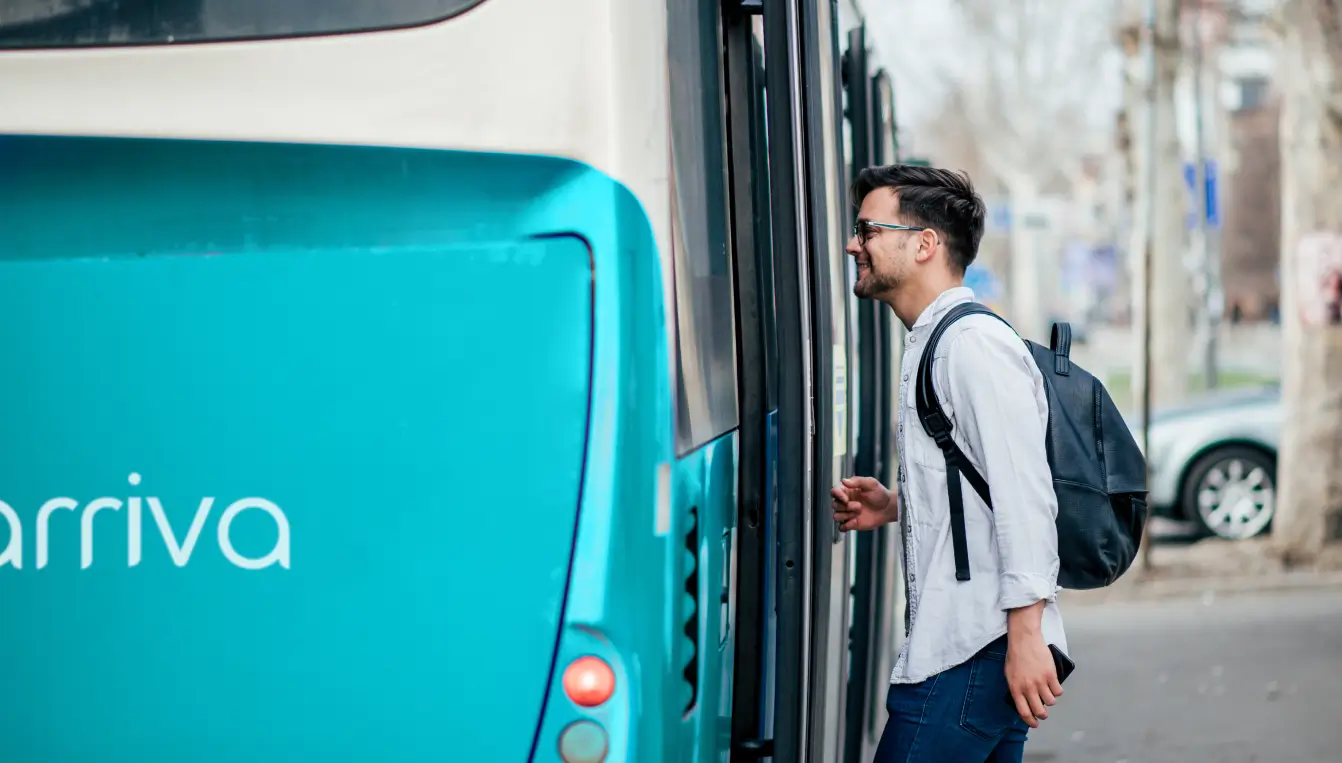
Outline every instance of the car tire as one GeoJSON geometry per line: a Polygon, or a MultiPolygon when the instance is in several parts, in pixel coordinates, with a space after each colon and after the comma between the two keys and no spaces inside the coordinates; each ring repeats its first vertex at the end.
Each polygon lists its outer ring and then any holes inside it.
{"type": "Polygon", "coordinates": [[[1277,503],[1276,478],[1276,461],[1273,455],[1255,447],[1233,445],[1214,448],[1200,456],[1189,469],[1182,487],[1181,500],[1184,515],[1206,534],[1229,540],[1245,540],[1269,531],[1277,503]]]}

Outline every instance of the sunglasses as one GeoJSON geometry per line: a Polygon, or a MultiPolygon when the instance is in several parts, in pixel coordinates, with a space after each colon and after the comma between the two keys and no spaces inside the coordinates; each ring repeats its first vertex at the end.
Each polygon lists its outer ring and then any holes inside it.
{"type": "Polygon", "coordinates": [[[853,236],[857,237],[860,243],[864,244],[881,229],[891,230],[916,231],[928,230],[928,228],[876,222],[864,220],[858,220],[854,223],[853,236]]]}

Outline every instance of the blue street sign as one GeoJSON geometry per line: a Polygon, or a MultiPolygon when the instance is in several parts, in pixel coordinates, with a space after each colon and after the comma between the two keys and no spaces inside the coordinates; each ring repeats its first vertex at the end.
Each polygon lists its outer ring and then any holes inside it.
{"type": "Polygon", "coordinates": [[[966,270],[964,278],[964,285],[974,291],[976,297],[980,302],[989,303],[994,302],[1001,297],[1001,286],[1000,282],[994,273],[986,267],[976,264],[972,264],[966,270]]]}
{"type": "Polygon", "coordinates": [[[1218,170],[1216,160],[1206,160],[1204,172],[1205,186],[1204,191],[1208,225],[1213,228],[1219,228],[1220,224],[1218,197],[1218,170]]]}
{"type": "MultiPolygon", "coordinates": [[[[1204,176],[1203,201],[1206,206],[1206,221],[1209,227],[1217,229],[1220,225],[1218,194],[1218,179],[1217,164],[1215,160],[1204,160],[1204,176]]],[[[1187,225],[1190,229],[1196,227],[1198,210],[1198,200],[1195,194],[1196,174],[1195,168],[1192,162],[1184,162],[1183,167],[1183,172],[1186,189],[1190,196],[1191,207],[1186,219],[1187,225]]]]}

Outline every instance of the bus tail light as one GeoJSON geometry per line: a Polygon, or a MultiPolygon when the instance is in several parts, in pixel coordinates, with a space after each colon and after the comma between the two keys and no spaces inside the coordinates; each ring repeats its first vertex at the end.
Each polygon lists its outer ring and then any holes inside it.
{"type": "Polygon", "coordinates": [[[563,685],[566,695],[577,705],[590,708],[599,706],[611,698],[615,690],[615,677],[612,669],[606,662],[597,657],[588,655],[577,659],[570,664],[563,675],[563,685]]]}
{"type": "Polygon", "coordinates": [[[603,763],[609,750],[609,744],[607,734],[601,726],[590,721],[578,721],[567,727],[561,735],[559,747],[560,756],[564,763],[603,763]]]}

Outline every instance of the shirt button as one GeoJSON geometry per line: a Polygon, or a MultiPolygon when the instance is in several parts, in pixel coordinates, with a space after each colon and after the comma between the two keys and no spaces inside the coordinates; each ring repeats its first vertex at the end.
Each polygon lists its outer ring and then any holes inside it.
{"type": "Polygon", "coordinates": [[[909,343],[913,344],[916,343],[917,338],[916,335],[910,335],[909,338],[909,343]]]}
{"type": "Polygon", "coordinates": [[[904,374],[902,377],[902,380],[907,382],[909,378],[908,374],[904,374]]]}

